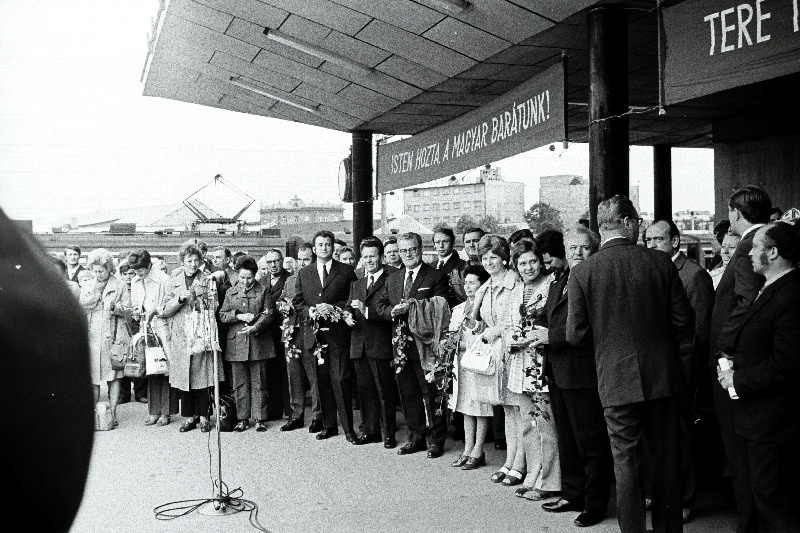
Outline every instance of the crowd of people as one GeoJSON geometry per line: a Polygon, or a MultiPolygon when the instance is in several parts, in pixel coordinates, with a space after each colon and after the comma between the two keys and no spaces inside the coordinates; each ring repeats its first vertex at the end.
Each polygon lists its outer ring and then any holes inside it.
{"type": "Polygon", "coordinates": [[[434,229],[434,262],[423,262],[423,238],[416,233],[365,238],[354,248],[321,230],[291,258],[274,248],[259,258],[190,241],[179,248],[180,267],[170,272],[144,249],[130,251],[117,266],[108,250],[92,250],[82,266],[79,248],[66,248],[61,265],[88,318],[95,402],[105,381],[115,426],[117,403],[133,398],[148,404],[147,425],[167,426],[180,412],[180,432],[211,431],[215,366],[223,393],[234,397],[237,431],[268,431],[268,421],[282,419],[281,432],[307,428],[319,441],[342,435],[355,446],[381,442],[386,449],[396,448],[397,412],[401,407],[409,436],[396,452],[402,456],[423,451],[431,460],[443,456],[449,430],[463,445],[449,464],[469,471],[487,466],[485,447],[490,437],[506,456],[487,480],[514,488],[514,496],[538,502],[549,513],[576,512],[575,526],[591,526],[606,518],[612,485],[616,484],[617,515],[621,532],[645,532],[645,510],[650,506],[656,531],[679,531],[692,516],[697,486],[693,426],[701,399],[707,398],[716,414],[738,512],[738,532],[799,531],[797,493],[791,487],[799,472],[800,402],[792,390],[800,376],[800,233],[794,221],[771,221],[771,199],[762,189],[752,186],[734,190],[729,199],[729,222],[714,229],[721,253],[707,269],[681,251],[681,234],[672,220],[658,220],[640,232],[642,221],[630,200],[619,195],[602,202],[597,210],[598,235],[581,223],[565,231],[515,232],[508,239],[473,227],[463,233],[464,250],[455,250],[455,233],[446,226],[434,229]],[[111,352],[141,331],[163,345],[170,372],[128,382],[111,364],[111,352]]]}

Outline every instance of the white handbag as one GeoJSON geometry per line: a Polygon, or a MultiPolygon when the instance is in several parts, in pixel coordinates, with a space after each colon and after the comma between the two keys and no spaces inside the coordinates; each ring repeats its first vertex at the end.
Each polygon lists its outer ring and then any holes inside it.
{"type": "Polygon", "coordinates": [[[497,360],[502,354],[502,338],[499,337],[490,343],[484,342],[479,335],[462,356],[460,364],[462,369],[484,375],[494,375],[497,371],[497,360]]]}

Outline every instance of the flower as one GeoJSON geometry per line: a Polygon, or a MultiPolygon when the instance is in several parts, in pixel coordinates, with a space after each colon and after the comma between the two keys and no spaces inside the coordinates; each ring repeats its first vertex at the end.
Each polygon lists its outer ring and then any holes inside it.
{"type": "MultiPolygon", "coordinates": [[[[312,322],[312,326],[316,341],[313,353],[317,360],[318,365],[324,364],[325,360],[324,358],[328,344],[323,344],[318,332],[329,331],[329,327],[323,327],[321,321],[336,322],[347,319],[345,313],[340,307],[329,305],[322,306],[313,306],[309,308],[309,318],[312,322]]],[[[352,321],[352,314],[350,318],[352,321]]]]}
{"type": "MultiPolygon", "coordinates": [[[[534,408],[531,414],[534,418],[541,417],[546,420],[551,419],[548,411],[543,411],[541,406],[549,403],[548,395],[544,390],[546,383],[546,377],[544,373],[544,363],[545,351],[542,345],[533,348],[528,345],[523,348],[525,355],[530,357],[531,365],[524,368],[523,393],[530,397],[534,408]]],[[[525,339],[531,331],[535,329],[537,320],[541,312],[540,304],[543,298],[542,294],[537,294],[533,302],[520,305],[520,323],[516,326],[512,336],[513,340],[525,339]]]]}
{"type": "Polygon", "coordinates": [[[453,369],[454,367],[453,362],[456,356],[461,334],[461,330],[456,331],[448,331],[440,341],[440,347],[434,367],[429,371],[425,375],[427,381],[436,384],[437,392],[436,396],[434,400],[436,406],[435,415],[442,415],[451,395],[451,389],[450,384],[455,377],[453,369]]]}
{"type": "Polygon", "coordinates": [[[405,331],[406,322],[401,319],[396,323],[395,332],[392,341],[396,348],[396,354],[391,363],[391,365],[395,367],[395,371],[399,374],[402,370],[407,359],[407,355],[405,353],[405,347],[409,341],[413,341],[413,337],[405,331]]]}
{"type": "Polygon", "coordinates": [[[294,309],[291,303],[283,298],[276,303],[276,307],[283,316],[282,323],[280,327],[282,331],[281,338],[285,348],[285,355],[287,361],[291,358],[299,358],[301,355],[301,351],[292,341],[294,331],[297,327],[292,315],[294,309]]]}

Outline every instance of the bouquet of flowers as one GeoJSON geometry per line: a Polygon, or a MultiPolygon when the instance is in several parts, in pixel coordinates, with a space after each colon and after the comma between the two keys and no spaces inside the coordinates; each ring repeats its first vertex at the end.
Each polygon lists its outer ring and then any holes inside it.
{"type": "Polygon", "coordinates": [[[451,395],[450,384],[455,377],[454,372],[454,361],[456,356],[461,335],[461,330],[456,331],[448,331],[440,341],[439,351],[435,366],[429,371],[425,375],[427,381],[431,383],[435,383],[437,388],[437,394],[435,399],[436,409],[436,415],[442,415],[451,395]]]}
{"type": "Polygon", "coordinates": [[[301,350],[292,342],[294,331],[298,327],[292,316],[294,309],[293,305],[287,299],[280,299],[276,304],[277,309],[283,316],[282,322],[280,328],[282,331],[281,336],[281,340],[284,344],[287,361],[291,358],[299,358],[301,354],[301,350]]]}
{"type": "MultiPolygon", "coordinates": [[[[546,420],[550,418],[549,413],[542,410],[541,406],[549,403],[549,398],[544,390],[545,385],[544,364],[544,349],[542,345],[532,348],[528,345],[524,349],[531,355],[529,365],[523,368],[525,379],[522,392],[531,398],[534,408],[531,413],[535,418],[540,416],[546,420]]],[[[520,307],[520,323],[515,328],[512,339],[516,341],[526,338],[536,327],[536,322],[541,311],[540,303],[543,298],[541,294],[537,294],[535,300],[527,305],[523,304],[520,307]]]]}
{"type": "Polygon", "coordinates": [[[405,348],[408,342],[413,342],[413,337],[405,331],[406,322],[401,319],[396,323],[394,335],[392,338],[392,342],[396,349],[396,354],[391,363],[397,373],[399,374],[403,368],[407,359],[405,348]]]}
{"type": "Polygon", "coordinates": [[[324,364],[324,356],[328,345],[322,343],[319,332],[330,330],[322,325],[322,321],[335,322],[343,321],[350,326],[355,324],[352,314],[336,306],[327,305],[321,308],[318,306],[312,306],[309,310],[309,317],[312,322],[313,331],[316,339],[315,347],[313,353],[317,360],[318,365],[324,364]]]}

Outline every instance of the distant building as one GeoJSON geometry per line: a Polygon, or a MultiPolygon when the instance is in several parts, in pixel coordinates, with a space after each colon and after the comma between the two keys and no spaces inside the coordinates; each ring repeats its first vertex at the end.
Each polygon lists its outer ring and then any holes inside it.
{"type": "Polygon", "coordinates": [[[455,176],[444,179],[441,185],[403,189],[404,214],[414,218],[424,226],[431,228],[439,224],[454,226],[463,215],[470,215],[476,222],[488,216],[492,216],[502,224],[514,224],[524,220],[524,183],[504,181],[499,168],[482,169],[479,177],[459,182],[455,176]]]}
{"type": "MultiPolygon", "coordinates": [[[[559,211],[562,221],[566,227],[573,225],[587,213],[589,208],[589,179],[575,175],[552,175],[540,177],[539,202],[545,203],[559,211]]],[[[629,198],[639,212],[639,187],[634,185],[629,188],[629,198]]]]}
{"type": "Polygon", "coordinates": [[[673,214],[673,220],[681,232],[696,233],[711,233],[715,224],[713,214],[709,211],[693,211],[685,210],[673,214]]]}
{"type": "Polygon", "coordinates": [[[262,227],[283,227],[292,225],[325,222],[341,222],[344,217],[344,206],[340,204],[326,204],[306,203],[296,196],[284,204],[280,202],[269,206],[262,206],[260,210],[260,218],[262,227]]]}

